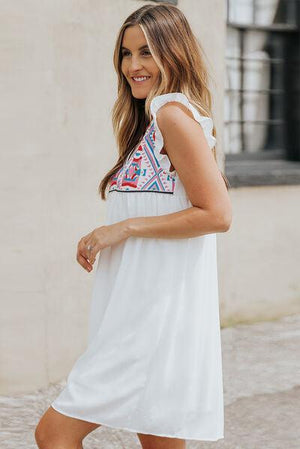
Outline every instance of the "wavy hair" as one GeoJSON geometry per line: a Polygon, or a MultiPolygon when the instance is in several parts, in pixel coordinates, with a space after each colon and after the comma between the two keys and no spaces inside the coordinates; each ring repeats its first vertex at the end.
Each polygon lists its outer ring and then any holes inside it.
{"type": "MultiPolygon", "coordinates": [[[[144,5],[129,15],[121,27],[116,41],[113,58],[113,62],[118,78],[117,98],[112,109],[112,119],[113,131],[116,139],[119,155],[117,162],[101,181],[97,189],[102,199],[106,199],[106,189],[111,177],[121,168],[129,154],[136,148],[150,123],[150,103],[155,96],[175,92],[180,92],[186,95],[189,100],[203,116],[211,116],[212,99],[208,86],[208,73],[203,60],[204,51],[193,33],[185,16],[175,5],[159,3],[149,5],[144,5]],[[132,96],[130,85],[121,70],[122,56],[121,47],[125,30],[129,27],[139,25],[143,32],[152,56],[160,71],[157,82],[152,87],[146,99],[137,99],[132,96]]],[[[221,172],[227,188],[230,186],[227,177],[221,172]]],[[[217,163],[215,146],[212,150],[217,163]]],[[[216,131],[214,126],[212,135],[216,136],[216,131]]]]}

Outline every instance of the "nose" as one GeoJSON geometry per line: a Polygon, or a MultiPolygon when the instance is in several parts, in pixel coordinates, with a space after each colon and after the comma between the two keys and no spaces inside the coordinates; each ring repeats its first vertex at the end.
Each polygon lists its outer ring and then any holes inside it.
{"type": "Polygon", "coordinates": [[[138,56],[136,57],[132,56],[130,64],[130,71],[134,72],[135,71],[139,70],[142,66],[141,62],[138,56]]]}

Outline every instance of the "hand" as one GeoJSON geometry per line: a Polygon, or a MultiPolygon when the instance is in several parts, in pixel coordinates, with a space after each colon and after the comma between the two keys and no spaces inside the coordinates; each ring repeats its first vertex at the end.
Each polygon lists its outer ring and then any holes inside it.
{"type": "Polygon", "coordinates": [[[106,247],[111,246],[124,240],[128,238],[129,234],[127,226],[127,222],[125,219],[124,221],[118,222],[111,225],[105,225],[95,229],[91,232],[80,239],[77,249],[77,256],[76,258],[79,264],[89,272],[92,270],[96,257],[97,253],[102,249],[106,247]],[[90,250],[88,250],[88,246],[92,246],[90,250]]]}

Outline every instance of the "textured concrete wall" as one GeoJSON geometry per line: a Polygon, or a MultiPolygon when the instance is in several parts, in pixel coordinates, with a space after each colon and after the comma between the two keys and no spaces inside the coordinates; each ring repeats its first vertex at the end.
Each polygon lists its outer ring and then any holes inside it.
{"type": "Polygon", "coordinates": [[[251,322],[265,320],[270,320],[286,315],[300,312],[300,283],[299,272],[300,250],[300,230],[299,226],[300,218],[299,200],[300,194],[300,186],[264,186],[260,187],[246,187],[234,188],[229,191],[233,207],[233,218],[232,225],[229,231],[218,235],[218,255],[220,306],[223,327],[241,322],[251,322]]]}
{"type": "Polygon", "coordinates": [[[4,257],[1,266],[1,314],[0,379],[1,391],[29,390],[59,379],[65,374],[77,356],[85,347],[87,334],[87,317],[93,276],[84,271],[76,261],[77,244],[80,238],[102,223],[105,206],[97,194],[98,183],[103,175],[112,165],[116,157],[110,117],[116,90],[116,76],[113,69],[112,58],[115,36],[124,17],[137,6],[135,2],[123,1],[82,2],[78,0],[20,1],[1,2],[1,117],[5,125],[1,127],[2,175],[1,201],[3,216],[1,238],[4,257]]]}
{"type": "MultiPolygon", "coordinates": [[[[0,368],[1,393],[29,391],[65,377],[76,359],[86,346],[88,314],[94,272],[87,274],[76,262],[77,243],[82,236],[103,223],[105,208],[97,193],[98,182],[115,161],[116,153],[112,131],[110,114],[116,93],[116,78],[112,63],[112,54],[118,29],[127,15],[145,2],[129,0],[107,0],[83,2],[78,0],[20,1],[12,0],[1,4],[0,57],[2,80],[0,84],[2,130],[1,161],[2,251],[4,255],[1,266],[0,368]]],[[[281,314],[291,309],[297,296],[294,262],[297,254],[288,252],[295,249],[296,200],[297,188],[251,189],[231,190],[235,219],[230,232],[219,236],[219,272],[222,314],[226,322],[252,317],[259,317],[270,309],[281,314]]],[[[189,19],[207,54],[214,79],[214,109],[218,134],[219,154],[222,159],[222,131],[225,29],[223,0],[200,2],[196,0],[181,0],[179,5],[189,19]]]]}

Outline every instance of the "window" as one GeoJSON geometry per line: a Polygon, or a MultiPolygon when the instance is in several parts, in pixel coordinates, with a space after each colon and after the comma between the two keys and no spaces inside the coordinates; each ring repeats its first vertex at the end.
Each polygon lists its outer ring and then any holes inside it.
{"type": "Polygon", "coordinates": [[[248,157],[248,159],[259,158],[275,158],[300,161],[300,137],[299,133],[300,123],[299,81],[300,77],[299,68],[299,40],[300,2],[296,0],[227,0],[227,34],[225,112],[225,155],[234,155],[248,157]]]}

